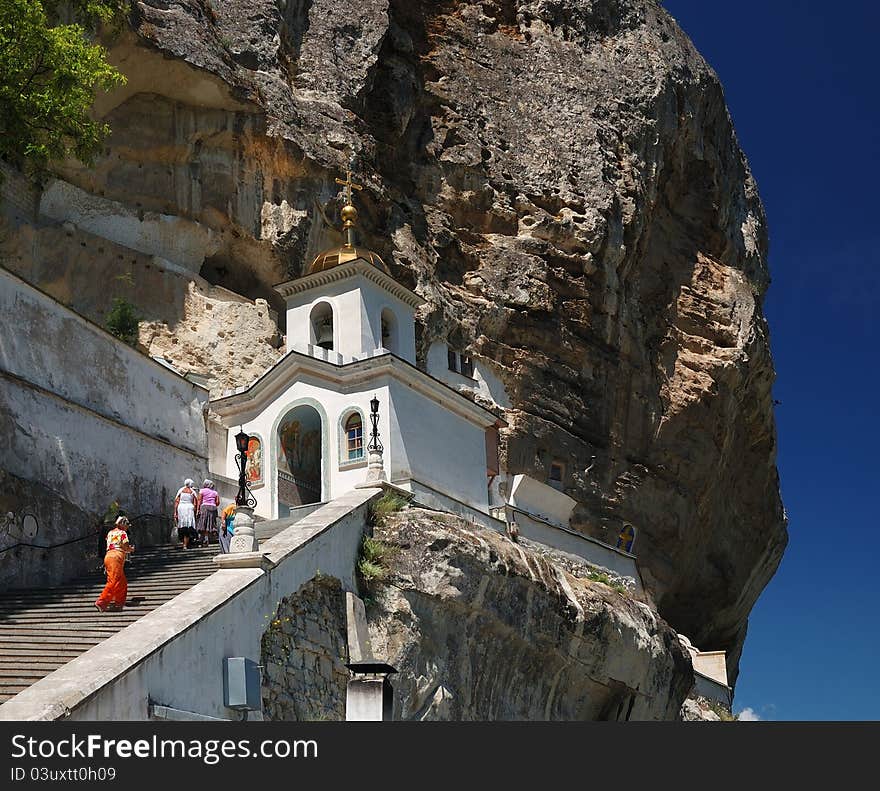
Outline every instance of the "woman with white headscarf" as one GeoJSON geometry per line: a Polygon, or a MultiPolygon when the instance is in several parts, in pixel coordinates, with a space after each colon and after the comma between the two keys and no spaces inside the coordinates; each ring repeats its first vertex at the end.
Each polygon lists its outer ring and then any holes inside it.
{"type": "Polygon", "coordinates": [[[197,494],[193,487],[194,483],[192,479],[186,479],[183,486],[178,490],[175,501],[175,517],[177,528],[177,537],[182,543],[183,549],[187,549],[191,540],[196,538],[196,521],[195,517],[196,511],[197,494]]]}

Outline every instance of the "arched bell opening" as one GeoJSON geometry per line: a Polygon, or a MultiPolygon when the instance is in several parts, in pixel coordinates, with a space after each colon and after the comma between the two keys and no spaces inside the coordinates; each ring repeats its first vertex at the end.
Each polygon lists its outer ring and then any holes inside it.
{"type": "Polygon", "coordinates": [[[326,302],[321,302],[314,306],[310,314],[310,340],[311,344],[329,350],[334,350],[334,316],[332,306],[326,302]]]}
{"type": "Polygon", "coordinates": [[[399,354],[398,333],[398,326],[396,317],[393,311],[388,308],[384,308],[381,313],[381,345],[390,351],[395,354],[399,354]]]}

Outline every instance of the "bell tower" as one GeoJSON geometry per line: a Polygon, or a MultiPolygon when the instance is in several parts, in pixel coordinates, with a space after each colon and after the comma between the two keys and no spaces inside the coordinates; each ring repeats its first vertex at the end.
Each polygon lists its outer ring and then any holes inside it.
{"type": "Polygon", "coordinates": [[[376,252],[357,245],[356,232],[358,212],[353,203],[353,191],[363,191],[363,185],[355,183],[350,170],[345,179],[335,179],[344,189],[345,206],[341,209],[343,244],[323,251],[316,256],[302,277],[279,284],[275,288],[287,301],[287,350],[319,356],[339,365],[389,352],[415,365],[415,329],[414,310],[424,302],[419,296],[394,280],[388,267],[376,252]]]}

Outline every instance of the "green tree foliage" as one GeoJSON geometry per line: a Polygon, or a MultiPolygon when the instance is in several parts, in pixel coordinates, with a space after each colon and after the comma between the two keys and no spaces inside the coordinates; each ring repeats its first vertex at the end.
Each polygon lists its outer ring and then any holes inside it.
{"type": "Polygon", "coordinates": [[[139,318],[133,305],[123,298],[118,297],[113,300],[112,307],[107,316],[106,325],[108,331],[113,335],[126,343],[134,346],[137,342],[138,336],[139,318]]]}
{"type": "Polygon", "coordinates": [[[109,126],[91,118],[89,112],[97,90],[108,90],[125,82],[125,77],[106,61],[104,47],[90,41],[88,30],[95,25],[113,20],[127,4],[122,0],[0,0],[0,157],[16,165],[39,171],[52,161],[71,155],[89,164],[109,131],[109,126]],[[60,23],[62,17],[70,23],[60,23]]]}

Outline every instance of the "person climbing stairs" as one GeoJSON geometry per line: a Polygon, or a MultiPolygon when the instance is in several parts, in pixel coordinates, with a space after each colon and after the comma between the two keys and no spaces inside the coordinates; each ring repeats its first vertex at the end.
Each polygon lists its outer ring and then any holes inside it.
{"type": "Polygon", "coordinates": [[[105,584],[104,575],[98,570],[51,588],[15,589],[0,594],[0,703],[5,702],[32,684],[212,574],[218,569],[212,558],[220,551],[217,545],[182,552],[170,545],[140,549],[127,566],[128,594],[125,608],[117,612],[98,612],[93,603],[105,584]]]}

